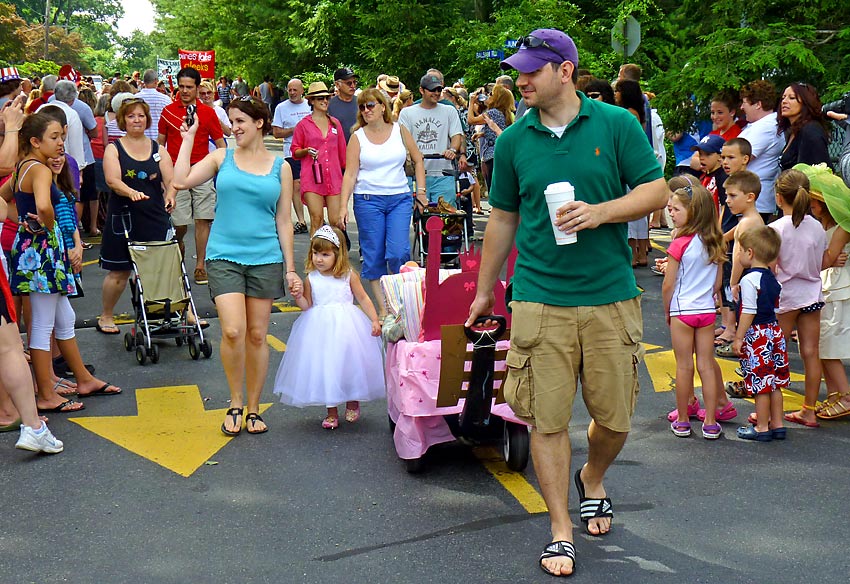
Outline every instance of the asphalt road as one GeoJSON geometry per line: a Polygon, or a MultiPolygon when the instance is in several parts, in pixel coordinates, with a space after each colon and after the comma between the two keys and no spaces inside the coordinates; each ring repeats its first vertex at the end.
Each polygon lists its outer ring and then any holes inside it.
{"type": "MultiPolygon", "coordinates": [[[[0,543],[0,582],[146,583],[383,582],[550,582],[537,566],[537,557],[549,539],[547,515],[531,512],[489,472],[468,445],[450,444],[430,450],[425,473],[410,476],[396,456],[387,426],[385,401],[364,404],[362,420],[331,432],[320,429],[323,408],[295,409],[273,404],[263,415],[271,427],[269,434],[224,440],[218,430],[222,411],[229,396],[217,352],[220,332],[205,285],[194,290],[202,314],[210,315],[214,357],[192,361],[185,347],[163,344],[159,364],[139,367],[118,336],[104,336],[88,326],[99,310],[100,269],[93,265],[85,267],[86,298],[74,301],[79,323],[78,339],[86,362],[95,363],[98,375],[124,388],[122,396],[87,399],[85,412],[51,416],[51,428],[66,444],[66,452],[49,458],[14,450],[15,433],[0,435],[0,489],[4,506],[0,543]],[[204,461],[186,476],[166,467],[189,468],[204,461]]],[[[629,442],[608,475],[607,486],[615,508],[614,532],[604,538],[591,538],[577,527],[578,571],[572,582],[649,583],[797,583],[806,580],[844,582],[849,568],[843,543],[850,538],[844,505],[850,460],[844,453],[850,441],[850,425],[844,422],[825,423],[820,429],[791,428],[785,443],[749,444],[734,438],[735,423],[724,424],[725,436],[717,442],[673,437],[664,418],[674,397],[642,367],[642,389],[629,442]]],[[[644,293],[645,342],[668,350],[671,343],[660,312],[660,280],[645,269],[637,271],[644,293]]],[[[571,430],[575,470],[586,458],[587,412],[578,400],[571,430]]],[[[274,313],[269,334],[285,343],[297,312],[274,313]]],[[[274,349],[263,403],[275,404],[270,387],[282,353],[274,349]]],[[[303,259],[308,238],[296,235],[296,256],[303,259]]],[[[575,488],[570,490],[572,517],[578,522],[575,488]]],[[[739,424],[754,406],[741,400],[739,424]]],[[[539,491],[531,465],[523,479],[539,491]]],[[[799,355],[793,354],[792,370],[801,371],[799,355]]],[[[84,259],[96,259],[96,247],[84,259]]]]}

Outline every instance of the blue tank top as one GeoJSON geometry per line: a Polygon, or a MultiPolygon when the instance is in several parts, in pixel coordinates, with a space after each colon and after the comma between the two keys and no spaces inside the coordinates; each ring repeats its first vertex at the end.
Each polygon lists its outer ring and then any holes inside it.
{"type": "Polygon", "coordinates": [[[243,265],[260,265],[283,262],[283,256],[280,247],[275,219],[277,204],[280,197],[281,185],[280,171],[283,163],[283,158],[276,158],[270,172],[265,175],[257,175],[240,170],[236,165],[233,150],[228,149],[216,179],[217,199],[215,217],[212,225],[207,247],[207,260],[226,260],[243,265]]]}

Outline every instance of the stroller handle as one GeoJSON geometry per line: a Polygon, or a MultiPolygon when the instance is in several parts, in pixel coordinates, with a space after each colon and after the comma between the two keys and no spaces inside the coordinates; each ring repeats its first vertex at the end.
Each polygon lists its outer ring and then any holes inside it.
{"type": "Polygon", "coordinates": [[[500,315],[491,315],[487,316],[479,316],[473,323],[471,327],[464,327],[464,331],[467,338],[472,342],[474,347],[495,345],[496,341],[503,335],[507,327],[507,323],[505,317],[500,315]],[[484,326],[489,322],[495,322],[496,326],[484,326]]]}

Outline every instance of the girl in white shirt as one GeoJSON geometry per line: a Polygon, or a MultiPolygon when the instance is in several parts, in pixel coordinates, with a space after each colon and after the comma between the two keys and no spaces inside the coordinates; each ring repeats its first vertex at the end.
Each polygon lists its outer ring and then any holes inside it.
{"type": "Polygon", "coordinates": [[[693,394],[694,354],[701,379],[705,404],[705,418],[702,428],[703,438],[718,439],[723,431],[715,419],[718,401],[722,392],[722,375],[714,355],[715,294],[721,289],[721,265],[726,259],[726,252],[713,199],[707,190],[699,184],[689,184],[674,191],[667,208],[678,233],[668,249],[668,261],[662,291],[666,321],[671,331],[672,343],[676,360],[676,390],[677,414],[671,425],[672,432],[679,437],[690,437],[689,400],[693,394]]]}

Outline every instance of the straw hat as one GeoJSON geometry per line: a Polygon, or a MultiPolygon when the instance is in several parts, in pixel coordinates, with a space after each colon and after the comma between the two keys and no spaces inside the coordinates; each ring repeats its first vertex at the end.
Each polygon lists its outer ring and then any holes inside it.
{"type": "Polygon", "coordinates": [[[310,83],[307,93],[305,95],[308,99],[318,97],[330,97],[333,95],[328,89],[325,83],[318,81],[310,83]]]}
{"type": "Polygon", "coordinates": [[[844,229],[850,232],[850,189],[838,175],[837,177],[825,163],[812,166],[805,164],[797,164],[793,168],[802,172],[807,176],[810,182],[810,196],[815,199],[824,202],[836,223],[844,229]]]}
{"type": "Polygon", "coordinates": [[[397,76],[388,76],[379,82],[379,88],[384,91],[388,93],[398,93],[404,88],[397,76]]]}

